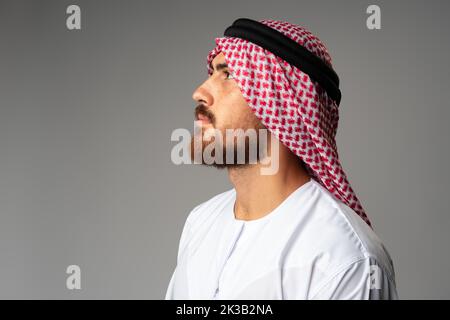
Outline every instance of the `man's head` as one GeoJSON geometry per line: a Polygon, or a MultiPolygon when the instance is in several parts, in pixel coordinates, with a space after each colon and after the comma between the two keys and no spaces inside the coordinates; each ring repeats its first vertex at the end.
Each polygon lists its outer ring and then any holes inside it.
{"type": "MultiPolygon", "coordinates": [[[[271,143],[274,139],[294,154],[301,159],[310,175],[337,198],[353,209],[370,225],[369,221],[359,200],[351,187],[340,163],[335,139],[339,117],[339,105],[335,97],[327,92],[310,74],[306,67],[302,70],[301,64],[291,64],[269,50],[241,37],[237,34],[233,36],[222,36],[215,39],[216,46],[210,51],[207,57],[208,78],[194,93],[193,97],[202,107],[198,107],[196,112],[200,119],[205,119],[203,131],[209,128],[216,128],[222,133],[227,129],[251,129],[266,128],[270,133],[271,143]],[[228,63],[228,68],[223,67],[222,63],[228,63]]],[[[321,40],[304,27],[283,21],[265,19],[258,22],[293,40],[321,60],[332,69],[332,59],[321,40]]],[[[305,59],[306,64],[312,61],[309,56],[296,55],[296,58],[305,59]]],[[[267,144],[268,154],[277,149],[267,144]]],[[[229,149],[227,138],[221,149],[229,149]]],[[[205,142],[202,147],[209,149],[211,143],[205,142]]],[[[278,44],[286,49],[285,45],[269,40],[273,44],[278,44]]],[[[263,31],[257,37],[268,35],[263,31]]]]}
{"type": "Polygon", "coordinates": [[[250,148],[258,149],[260,145],[259,130],[265,128],[249,107],[237,83],[232,77],[223,53],[218,53],[211,63],[212,73],[194,92],[192,97],[198,104],[195,110],[195,119],[201,127],[201,136],[193,136],[191,147],[191,157],[194,158],[194,143],[195,139],[201,139],[202,152],[209,144],[218,143],[223,152],[222,163],[212,163],[212,165],[221,168],[239,165],[237,157],[239,144],[238,141],[239,133],[245,133],[254,130],[256,134],[256,145],[252,145],[249,137],[245,138],[245,144],[242,150],[245,154],[245,160],[243,164],[255,163],[259,158],[259,153],[256,153],[256,158],[252,159],[251,155],[250,148]],[[231,160],[226,158],[226,154],[231,147],[233,150],[233,156],[231,160]],[[214,133],[214,129],[220,132],[223,140],[219,141],[214,133]],[[242,132],[237,130],[242,128],[242,132]]]}

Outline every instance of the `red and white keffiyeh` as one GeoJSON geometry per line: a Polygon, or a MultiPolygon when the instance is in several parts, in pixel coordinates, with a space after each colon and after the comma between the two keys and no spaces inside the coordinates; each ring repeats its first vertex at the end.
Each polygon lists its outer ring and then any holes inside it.
{"type": "MultiPolygon", "coordinates": [[[[371,224],[355,193],[350,185],[339,161],[335,139],[339,117],[338,106],[316,82],[310,79],[308,75],[267,50],[251,42],[240,38],[223,36],[215,39],[216,47],[210,51],[207,57],[208,74],[212,75],[211,62],[220,51],[224,54],[229,71],[237,82],[249,106],[260,120],[281,142],[303,160],[310,175],[336,197],[351,208],[371,227],[371,224]]],[[[316,55],[331,67],[332,60],[324,44],[308,30],[303,27],[286,22],[265,19],[260,22],[286,35],[316,55]]]]}

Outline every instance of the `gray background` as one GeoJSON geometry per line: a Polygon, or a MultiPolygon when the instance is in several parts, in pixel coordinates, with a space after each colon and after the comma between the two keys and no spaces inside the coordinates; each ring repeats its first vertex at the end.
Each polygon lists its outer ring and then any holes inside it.
{"type": "Polygon", "coordinates": [[[341,81],[343,96],[337,140],[341,161],[352,185],[394,260],[400,298],[450,298],[449,171],[449,53],[449,1],[210,1],[1,1],[0,5],[0,298],[40,298],[44,299],[113,298],[163,299],[175,263],[179,239],[186,216],[194,206],[231,187],[225,171],[189,165],[175,166],[170,160],[172,130],[178,128],[193,129],[193,91],[206,77],[205,56],[226,27],[239,17],[280,19],[305,26],[320,38],[329,49],[341,81]],[[82,12],[82,31],[66,30],[66,7],[73,3],[80,5],[82,12]],[[372,31],[366,28],[366,9],[369,4],[381,5],[382,30],[372,31]],[[66,290],[66,266],[78,264],[82,271],[82,290],[66,290]]]}

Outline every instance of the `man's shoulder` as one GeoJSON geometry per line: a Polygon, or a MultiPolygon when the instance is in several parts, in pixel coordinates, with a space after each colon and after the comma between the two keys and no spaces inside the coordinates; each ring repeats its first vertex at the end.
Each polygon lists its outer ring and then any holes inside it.
{"type": "Polygon", "coordinates": [[[391,258],[382,241],[371,227],[352,209],[347,205],[334,197],[323,187],[316,183],[319,190],[318,195],[320,204],[313,213],[310,214],[311,219],[307,233],[315,235],[315,246],[319,252],[328,253],[338,261],[356,261],[360,259],[368,259],[375,260],[387,270],[388,274],[393,275],[394,272],[391,258]]]}

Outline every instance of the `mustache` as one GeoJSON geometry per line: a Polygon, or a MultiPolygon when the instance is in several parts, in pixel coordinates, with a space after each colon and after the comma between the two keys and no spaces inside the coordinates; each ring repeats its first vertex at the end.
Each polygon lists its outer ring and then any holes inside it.
{"type": "Polygon", "coordinates": [[[200,104],[195,108],[194,112],[196,121],[197,119],[198,121],[198,116],[201,115],[208,118],[208,119],[214,127],[216,121],[215,116],[205,105],[201,104],[200,104]]]}

